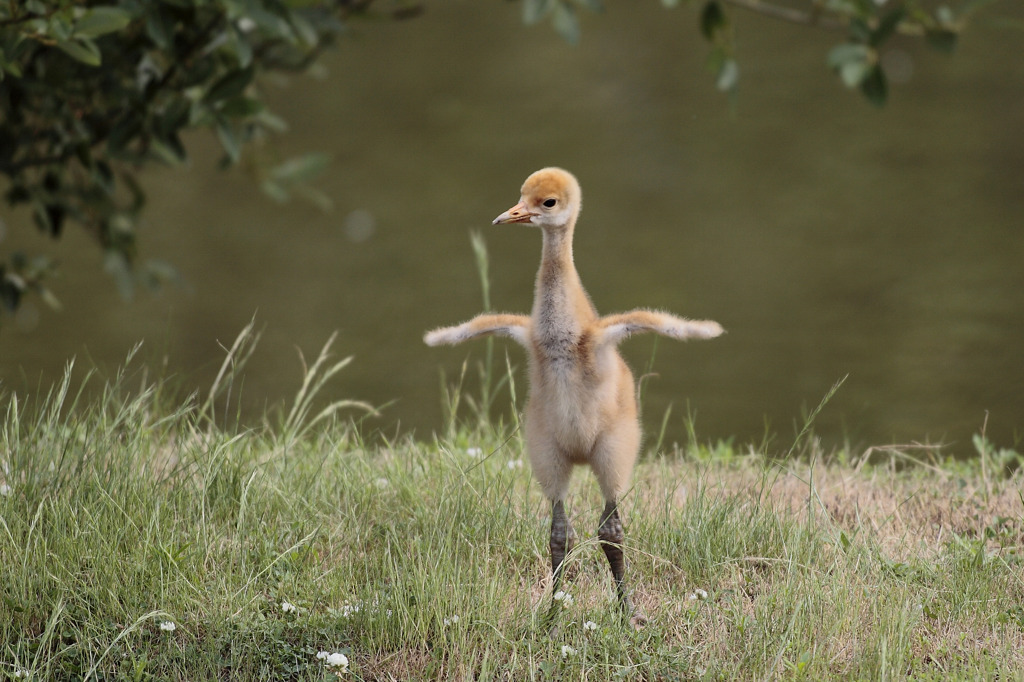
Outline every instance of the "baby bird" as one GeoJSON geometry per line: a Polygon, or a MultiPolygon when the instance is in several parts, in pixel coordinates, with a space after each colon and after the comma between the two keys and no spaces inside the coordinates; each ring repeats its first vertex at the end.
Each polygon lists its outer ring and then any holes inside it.
{"type": "Polygon", "coordinates": [[[642,625],[644,618],[633,606],[625,581],[624,533],[616,503],[627,488],[642,442],[632,373],[616,349],[619,342],[634,333],[652,331],[678,340],[715,338],[724,331],[717,322],[688,320],[662,312],[642,309],[600,317],[581,283],[573,262],[572,237],[581,206],[581,189],[575,177],[564,169],[548,167],[531,174],[522,186],[520,202],[494,219],[493,224],[527,224],[541,228],[543,245],[531,315],[505,314],[482,314],[462,324],[430,331],[423,338],[428,345],[455,344],[486,335],[505,336],[524,346],[529,355],[530,384],[525,413],[525,439],[533,474],[553,506],[550,539],[553,593],[560,589],[563,560],[577,540],[564,506],[573,466],[588,465],[598,480],[605,502],[597,536],[610,565],[621,607],[634,626],[642,625]]]}

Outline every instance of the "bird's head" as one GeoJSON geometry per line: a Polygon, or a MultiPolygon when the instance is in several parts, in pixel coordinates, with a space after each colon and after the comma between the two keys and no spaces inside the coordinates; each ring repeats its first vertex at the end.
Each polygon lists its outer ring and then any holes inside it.
{"type": "Polygon", "coordinates": [[[494,219],[493,224],[528,223],[547,229],[564,229],[570,227],[575,221],[581,206],[581,190],[578,182],[572,174],[560,168],[551,167],[540,170],[530,175],[522,185],[520,202],[494,219]]]}

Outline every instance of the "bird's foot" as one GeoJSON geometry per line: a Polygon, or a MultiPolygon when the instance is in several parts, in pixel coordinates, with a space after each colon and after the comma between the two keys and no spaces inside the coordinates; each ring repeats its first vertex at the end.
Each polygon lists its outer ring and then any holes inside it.
{"type": "Polygon", "coordinates": [[[622,616],[634,630],[640,630],[649,622],[646,614],[642,608],[634,606],[632,599],[627,594],[620,594],[620,606],[622,616]]]}
{"type": "Polygon", "coordinates": [[[629,617],[628,621],[631,627],[635,630],[640,630],[644,628],[648,622],[648,618],[641,608],[633,609],[632,615],[629,617]]]}

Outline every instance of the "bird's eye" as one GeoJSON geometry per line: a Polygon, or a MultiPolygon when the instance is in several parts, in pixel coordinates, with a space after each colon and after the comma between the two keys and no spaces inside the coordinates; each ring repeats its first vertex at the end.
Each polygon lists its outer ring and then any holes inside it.
{"type": "Polygon", "coordinates": [[[548,208],[552,208],[557,204],[557,200],[554,198],[549,198],[543,202],[543,206],[547,207],[548,208]]]}

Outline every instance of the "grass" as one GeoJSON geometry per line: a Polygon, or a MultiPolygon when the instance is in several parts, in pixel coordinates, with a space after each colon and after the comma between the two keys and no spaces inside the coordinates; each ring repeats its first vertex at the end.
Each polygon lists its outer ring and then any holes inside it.
{"type": "MultiPolygon", "coordinates": [[[[506,388],[515,404],[514,373],[506,357],[504,377],[496,378],[491,345],[481,366],[479,398],[463,392],[465,370],[455,387],[443,386],[449,424],[433,441],[367,441],[349,416],[373,411],[357,400],[320,404],[317,393],[350,362],[330,359],[330,342],[305,370],[293,403],[249,428],[237,417],[237,385],[259,336],[251,323],[232,345],[210,391],[183,400],[130,358],[114,377],[90,376],[77,388],[66,378],[40,398],[4,394],[0,434],[0,679],[67,680],[359,680],[1024,679],[1024,501],[1020,454],[975,436],[976,459],[959,462],[918,444],[822,452],[812,422],[842,381],[806,416],[791,446],[772,456],[769,439],[754,447],[701,443],[691,420],[686,445],[662,452],[664,427],[637,468],[634,487],[623,501],[632,596],[651,621],[637,632],[620,619],[608,570],[593,536],[602,502],[592,478],[579,472],[568,503],[582,542],[567,559],[564,606],[553,631],[541,625],[551,602],[547,541],[550,508],[529,476],[514,410],[509,425],[493,417],[496,394],[506,388]],[[329,667],[327,653],[345,655],[348,667],[329,667]]],[[[476,238],[474,245],[487,308],[487,248],[476,238]]]]}
{"type": "Polygon", "coordinates": [[[967,463],[944,459],[933,448],[898,447],[823,454],[806,427],[789,459],[776,461],[759,450],[697,443],[643,459],[623,503],[633,597],[651,619],[646,628],[633,632],[618,616],[607,566],[594,538],[601,502],[595,483],[580,471],[569,503],[582,545],[568,557],[566,589],[573,597],[552,632],[540,626],[548,604],[548,506],[530,477],[516,425],[492,429],[485,420],[451,428],[431,443],[407,439],[370,445],[343,415],[367,407],[353,402],[314,408],[317,388],[345,366],[323,354],[308,368],[295,402],[254,429],[230,424],[233,377],[254,336],[250,327],[234,346],[210,395],[176,402],[165,384],[127,367],[114,377],[88,379],[101,389],[89,399],[67,379],[37,401],[8,394],[0,438],[0,679],[69,680],[362,680],[853,679],[1021,679],[1024,668],[1024,504],[1019,455],[976,438],[979,457],[967,463]],[[329,668],[319,652],[344,653],[348,669],[329,668]]]}

